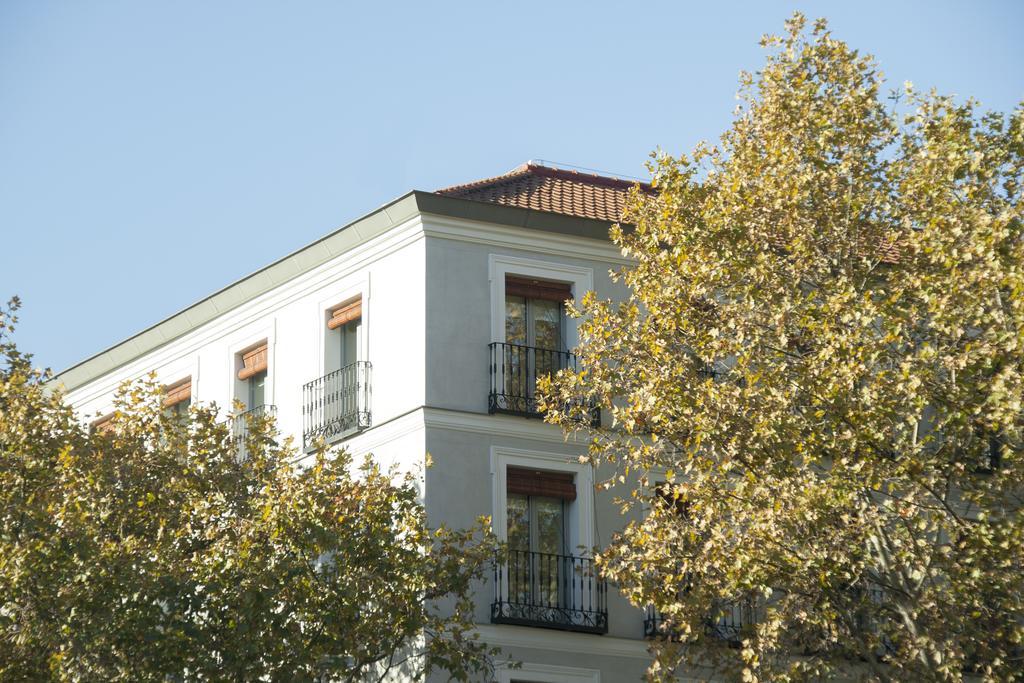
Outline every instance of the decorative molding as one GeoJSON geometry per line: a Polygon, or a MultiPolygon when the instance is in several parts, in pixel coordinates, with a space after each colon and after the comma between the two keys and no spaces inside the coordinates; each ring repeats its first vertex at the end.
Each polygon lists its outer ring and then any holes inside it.
{"type": "Polygon", "coordinates": [[[438,408],[424,407],[424,424],[430,428],[446,429],[465,432],[572,445],[586,448],[587,442],[580,442],[571,436],[567,438],[559,427],[545,423],[540,420],[523,418],[518,416],[496,415],[458,411],[438,408]]]}
{"type": "Polygon", "coordinates": [[[493,444],[490,449],[490,466],[492,478],[492,530],[499,540],[505,541],[507,533],[507,467],[519,466],[573,473],[576,490],[576,499],[569,508],[569,549],[572,554],[588,554],[593,546],[595,533],[594,498],[594,480],[592,466],[572,460],[569,454],[529,450],[493,444]]]}
{"type": "Polygon", "coordinates": [[[634,658],[651,660],[647,642],[639,639],[630,639],[605,635],[599,636],[519,626],[486,624],[477,624],[476,630],[484,642],[495,646],[528,648],[576,654],[634,658]]]}
{"type": "MultiPolygon", "coordinates": [[[[584,293],[593,289],[593,268],[491,253],[488,258],[488,274],[490,282],[491,308],[491,342],[505,342],[505,275],[511,274],[548,279],[568,281],[572,283],[574,297],[581,298],[584,293]]],[[[578,320],[566,317],[565,322],[566,347],[572,349],[578,341],[578,320]]]]}
{"type": "MultiPolygon", "coordinates": [[[[418,432],[423,432],[424,428],[422,409],[416,409],[379,425],[332,444],[332,448],[342,446],[354,455],[358,456],[368,453],[372,453],[380,447],[418,432]]],[[[301,462],[311,456],[309,452],[303,452],[296,458],[296,462],[301,462]]],[[[419,456],[425,456],[425,443],[424,450],[419,456]]]]}
{"type": "Polygon", "coordinates": [[[370,281],[371,273],[363,271],[355,275],[351,274],[341,279],[330,288],[324,290],[325,294],[318,299],[314,321],[313,337],[316,341],[317,366],[318,374],[314,377],[298,380],[302,383],[310,381],[327,374],[326,335],[332,332],[326,326],[329,310],[344,301],[360,295],[362,299],[361,320],[357,344],[361,354],[357,356],[357,360],[370,360],[369,347],[369,321],[372,307],[370,281]]]}
{"type": "Polygon", "coordinates": [[[563,235],[539,230],[508,227],[491,223],[442,217],[435,214],[426,214],[424,225],[425,234],[430,237],[537,252],[548,255],[604,261],[616,265],[628,265],[636,262],[620,254],[620,250],[607,240],[600,240],[584,237],[563,235]]]}
{"type": "Polygon", "coordinates": [[[600,670],[542,664],[522,663],[520,667],[514,669],[504,665],[500,665],[495,669],[496,683],[512,683],[523,680],[524,676],[528,677],[531,683],[601,683],[601,674],[600,670]]]}
{"type": "Polygon", "coordinates": [[[85,403],[114,390],[121,382],[141,377],[152,368],[197,351],[209,344],[217,342],[251,324],[253,320],[269,317],[310,294],[348,276],[393,253],[423,240],[423,233],[418,214],[398,226],[339,256],[298,275],[276,288],[266,292],[188,331],[182,335],[109,370],[67,393],[68,401],[73,404],[85,403]]]}
{"type": "Polygon", "coordinates": [[[275,404],[274,396],[276,363],[275,359],[276,337],[276,318],[261,319],[258,324],[252,324],[238,330],[226,336],[228,340],[226,361],[228,370],[228,405],[222,407],[229,414],[233,413],[233,400],[240,400],[244,403],[246,397],[240,397],[239,392],[243,390],[245,383],[237,379],[238,366],[237,361],[238,357],[245,349],[262,340],[266,340],[267,345],[268,367],[267,376],[264,390],[266,403],[275,404]]]}

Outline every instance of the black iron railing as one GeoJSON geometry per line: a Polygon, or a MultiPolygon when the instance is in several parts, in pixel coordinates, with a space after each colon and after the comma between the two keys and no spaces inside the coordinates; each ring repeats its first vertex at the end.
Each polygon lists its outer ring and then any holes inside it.
{"type": "MultiPolygon", "coordinates": [[[[490,387],[488,409],[489,413],[504,413],[532,417],[543,417],[536,398],[537,382],[539,378],[552,375],[563,369],[577,370],[577,359],[574,353],[501,342],[489,343],[490,387]]],[[[600,411],[595,407],[589,407],[590,422],[596,426],[600,419],[600,411]]]]}
{"type": "Polygon", "coordinates": [[[664,621],[660,611],[652,605],[648,605],[645,610],[644,627],[644,638],[658,638],[662,637],[671,638],[671,634],[666,632],[664,621]]]}
{"type": "Polygon", "coordinates": [[[303,386],[303,445],[308,448],[318,437],[326,440],[358,430],[368,428],[370,424],[371,364],[365,361],[359,361],[326,375],[303,386]]]}
{"type": "Polygon", "coordinates": [[[249,431],[249,425],[253,420],[268,419],[275,420],[277,408],[273,405],[262,405],[250,409],[236,415],[232,419],[232,435],[234,439],[237,451],[237,456],[240,461],[247,459],[246,442],[249,431]]]}
{"type": "Polygon", "coordinates": [[[763,608],[756,602],[752,600],[739,600],[722,604],[713,611],[706,624],[706,630],[708,634],[734,645],[740,643],[742,634],[763,620],[763,608]]]}
{"type": "Polygon", "coordinates": [[[592,559],[572,556],[526,551],[511,550],[495,564],[495,599],[492,605],[492,623],[523,625],[600,634],[607,633],[607,587],[605,581],[598,576],[592,559]]]}
{"type": "MultiPolygon", "coordinates": [[[[704,623],[705,634],[734,645],[740,642],[742,633],[756,624],[762,619],[762,610],[753,601],[739,601],[725,604],[708,615],[704,623]]],[[[672,640],[679,640],[679,633],[667,625],[659,609],[649,605],[646,609],[644,623],[644,636],[648,638],[664,638],[672,640]]]]}

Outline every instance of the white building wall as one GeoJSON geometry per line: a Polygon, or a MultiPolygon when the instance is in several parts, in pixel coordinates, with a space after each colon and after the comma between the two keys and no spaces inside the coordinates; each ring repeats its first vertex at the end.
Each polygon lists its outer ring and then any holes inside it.
{"type": "Polygon", "coordinates": [[[110,373],[70,392],[67,397],[85,421],[110,412],[118,385],[155,372],[159,382],[170,383],[191,375],[193,401],[216,405],[227,414],[235,393],[236,353],[253,344],[267,339],[269,360],[266,401],[277,406],[281,433],[295,438],[300,447],[302,432],[302,384],[324,375],[324,310],[353,294],[363,293],[367,359],[373,364],[371,409],[373,425],[383,424],[424,404],[424,240],[418,220],[393,230],[238,307],[110,373]]]}
{"type": "MultiPolygon", "coordinates": [[[[355,294],[362,294],[366,358],[372,363],[372,427],[343,442],[356,455],[371,453],[385,466],[395,463],[405,470],[420,470],[428,450],[435,464],[423,474],[422,489],[430,521],[456,527],[470,526],[479,515],[496,515],[494,459],[496,452],[535,452],[576,464],[586,445],[565,442],[559,430],[536,419],[487,414],[490,377],[487,345],[499,334],[504,299],[494,287],[506,272],[553,273],[553,277],[593,287],[601,297],[620,299],[628,292],[610,279],[609,270],[623,264],[615,249],[607,242],[423,214],[194,329],[183,336],[67,394],[85,421],[110,411],[116,386],[154,371],[164,384],[192,375],[193,400],[229,408],[235,389],[236,353],[266,338],[269,352],[267,402],[277,405],[280,430],[302,447],[302,385],[324,374],[324,311],[355,294]]],[[[484,636],[536,670],[536,680],[640,681],[647,661],[642,614],[609,586],[609,634],[604,636],[489,624],[493,585],[489,579],[478,590],[477,618],[484,636]]],[[[591,489],[584,497],[590,509],[580,512],[589,528],[574,537],[601,546],[624,524],[609,495],[591,489]]],[[[585,480],[588,487],[601,480],[602,472],[590,472],[585,480]]]]}

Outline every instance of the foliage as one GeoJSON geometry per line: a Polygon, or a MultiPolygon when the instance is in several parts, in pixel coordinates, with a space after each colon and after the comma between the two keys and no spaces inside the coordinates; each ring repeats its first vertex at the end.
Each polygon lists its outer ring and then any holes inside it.
{"type": "Polygon", "coordinates": [[[782,36],[763,39],[770,53],[761,73],[742,76],[741,105],[718,146],[699,145],[690,157],[654,156],[654,192],[633,191],[627,229],[614,228],[612,239],[634,263],[619,274],[631,295],[621,306],[587,295],[574,313],[582,316],[579,373],[564,371],[545,390],[549,419],[591,437],[590,459],[614,464],[624,510],[640,513],[599,557],[603,569],[638,606],[655,605],[664,620],[650,679],[670,681],[687,662],[752,682],[847,674],[875,680],[960,680],[965,669],[993,681],[1024,677],[1024,548],[1022,418],[1024,375],[1024,233],[1021,198],[1024,169],[1024,106],[1009,115],[979,112],[976,104],[905,87],[886,104],[876,63],[831,36],[823,20],[808,28],[797,13],[782,36]],[[743,630],[737,647],[723,647],[713,627],[728,605],[746,604],[760,622],[743,630]],[[611,413],[613,425],[593,430],[577,413],[588,405],[581,394],[611,413]]]}
{"type": "Polygon", "coordinates": [[[415,478],[380,469],[370,458],[355,464],[350,454],[316,451],[312,466],[299,466],[289,443],[279,444],[269,420],[250,421],[243,462],[230,426],[210,407],[192,407],[186,419],[162,410],[159,386],[150,380],[122,388],[110,426],[88,433],[56,392],[47,390],[48,374],[32,369],[30,357],[20,354],[10,339],[17,302],[0,316],[0,351],[7,364],[0,369],[0,680],[118,680],[145,681],[364,680],[398,670],[415,674],[443,668],[457,681],[489,668],[491,651],[473,635],[471,587],[494,552],[484,524],[467,532],[428,528],[415,478]]]}

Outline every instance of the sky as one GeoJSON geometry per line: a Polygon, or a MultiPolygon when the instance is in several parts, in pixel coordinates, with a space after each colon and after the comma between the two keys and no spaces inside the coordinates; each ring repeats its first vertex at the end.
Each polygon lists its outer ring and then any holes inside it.
{"type": "Polygon", "coordinates": [[[757,71],[765,57],[757,42],[764,33],[779,32],[793,9],[829,19],[834,35],[875,56],[894,88],[905,81],[980,100],[986,108],[1009,112],[1024,96],[1024,1],[688,2],[498,2],[189,1],[183,2],[0,0],[0,301],[16,294],[24,301],[15,341],[41,365],[61,370],[118,342],[412,189],[429,190],[500,174],[531,158],[643,178],[646,158],[656,147],[677,155],[701,140],[714,140],[730,124],[740,70],[757,71]]]}

